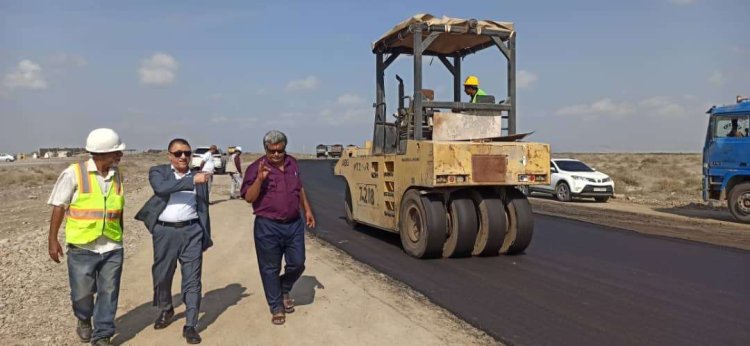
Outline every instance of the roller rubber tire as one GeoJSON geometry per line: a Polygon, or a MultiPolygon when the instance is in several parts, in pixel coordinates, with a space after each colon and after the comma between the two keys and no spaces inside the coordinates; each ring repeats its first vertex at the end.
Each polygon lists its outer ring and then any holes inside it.
{"type": "Polygon", "coordinates": [[[353,218],[353,210],[351,194],[349,184],[348,186],[348,182],[345,187],[345,198],[344,202],[345,216],[346,221],[348,225],[352,227],[356,226],[357,222],[353,218]]]}
{"type": "Polygon", "coordinates": [[[508,217],[508,231],[501,248],[500,253],[508,255],[513,255],[522,253],[528,246],[532,240],[534,228],[534,220],[531,206],[526,196],[514,189],[509,189],[506,195],[505,207],[508,217]]]}
{"type": "Polygon", "coordinates": [[[471,194],[477,213],[479,223],[477,236],[472,255],[477,256],[497,256],[502,245],[507,231],[507,216],[504,210],[504,204],[501,198],[494,193],[474,191],[471,194]]]}
{"type": "Polygon", "coordinates": [[[448,212],[448,219],[449,231],[443,247],[443,257],[465,257],[471,255],[476,241],[478,226],[477,213],[471,198],[463,195],[455,195],[449,203],[448,212]]]}
{"type": "Polygon", "coordinates": [[[404,196],[401,202],[399,218],[399,232],[403,249],[408,254],[416,258],[436,258],[441,256],[447,232],[446,213],[444,204],[438,196],[422,196],[417,190],[409,190],[404,196]]]}

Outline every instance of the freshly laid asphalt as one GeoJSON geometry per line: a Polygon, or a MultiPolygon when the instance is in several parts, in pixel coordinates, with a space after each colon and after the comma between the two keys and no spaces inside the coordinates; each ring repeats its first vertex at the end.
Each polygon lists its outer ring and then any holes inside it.
{"type": "Polygon", "coordinates": [[[316,214],[318,225],[312,233],[349,254],[354,258],[410,286],[449,311],[504,343],[529,345],[750,345],[750,252],[682,240],[650,236],[604,226],[535,214],[535,234],[531,244],[523,255],[479,258],[420,260],[410,257],[401,250],[399,235],[364,226],[348,227],[343,216],[344,180],[333,175],[333,161],[300,161],[300,169],[306,191],[316,214]]]}

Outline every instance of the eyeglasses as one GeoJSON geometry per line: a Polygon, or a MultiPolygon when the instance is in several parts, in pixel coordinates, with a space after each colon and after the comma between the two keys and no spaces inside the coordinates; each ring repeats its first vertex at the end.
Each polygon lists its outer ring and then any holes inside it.
{"type": "Polygon", "coordinates": [[[193,152],[189,150],[187,151],[180,151],[170,152],[170,154],[171,154],[177,158],[183,157],[181,156],[184,155],[187,157],[191,157],[192,153],[193,152]]]}
{"type": "Polygon", "coordinates": [[[285,149],[277,150],[271,150],[266,148],[266,153],[270,155],[275,154],[285,154],[285,149]]]}

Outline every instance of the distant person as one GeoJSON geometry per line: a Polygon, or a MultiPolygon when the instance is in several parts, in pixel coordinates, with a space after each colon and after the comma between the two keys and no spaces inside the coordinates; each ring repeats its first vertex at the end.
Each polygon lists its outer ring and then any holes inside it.
{"type": "Polygon", "coordinates": [[[727,133],[727,137],[744,137],[747,135],[739,129],[738,120],[739,119],[732,119],[731,122],[731,128],[728,134],[727,133]]]}
{"type": "Polygon", "coordinates": [[[125,201],[122,177],[117,167],[126,147],[116,132],[107,128],[100,128],[89,132],[85,150],[92,156],[88,160],[72,164],[61,173],[47,203],[53,206],[48,238],[49,255],[53,261],[59,263],[64,251],[58,240],[58,233],[62,220],[66,218],[65,239],[67,246],[70,294],[74,316],[78,319],[76,332],[81,342],[90,342],[94,345],[111,345],[110,338],[115,334],[115,319],[118,302],[123,261],[123,212],[125,201]]]}
{"type": "Polygon", "coordinates": [[[218,149],[216,145],[211,145],[208,151],[201,156],[201,160],[200,171],[204,172],[209,174],[208,191],[210,196],[210,194],[213,179],[213,175],[215,172],[215,164],[213,159],[213,155],[218,153],[218,149]]]}
{"type": "Polygon", "coordinates": [[[488,95],[479,86],[479,78],[473,75],[467,77],[464,83],[464,90],[467,95],[470,96],[470,103],[477,103],[476,96],[484,96],[488,95]]]}
{"type": "Polygon", "coordinates": [[[230,174],[231,183],[230,192],[230,199],[234,199],[241,198],[239,193],[242,181],[242,175],[241,160],[242,148],[238,145],[230,157],[230,162],[227,163],[226,172],[230,174]]]}
{"type": "Polygon", "coordinates": [[[272,316],[272,324],[281,325],[285,323],[286,313],[295,312],[294,301],[290,295],[293,286],[304,270],[305,256],[304,233],[305,225],[310,228],[315,228],[315,219],[301,181],[296,159],[286,154],[287,138],[282,132],[274,130],[267,133],[262,140],[267,154],[254,162],[247,168],[240,193],[248,203],[252,203],[255,215],[254,228],[255,247],[264,291],[272,316]],[[283,275],[279,275],[281,270],[282,256],[286,264],[283,275]],[[304,210],[304,219],[300,214],[300,209],[304,210]]]}
{"type": "Polygon", "coordinates": [[[201,156],[201,160],[200,171],[212,174],[215,172],[215,164],[213,158],[214,154],[218,153],[218,149],[216,145],[211,145],[208,151],[201,156]]]}
{"type": "Polygon", "coordinates": [[[202,253],[212,245],[210,225],[207,184],[211,175],[204,172],[190,172],[189,163],[192,152],[189,144],[185,139],[175,138],[168,145],[168,156],[170,163],[151,167],[149,171],[149,181],[154,193],[134,218],[143,222],[152,235],[154,260],[152,271],[154,293],[153,305],[159,309],[159,314],[154,324],[154,329],[164,329],[171,323],[174,316],[174,308],[172,304],[172,285],[177,262],[181,264],[181,282],[182,300],[186,307],[183,335],[188,343],[195,344],[202,342],[197,327],[202,291],[201,275],[202,271],[202,253]]]}

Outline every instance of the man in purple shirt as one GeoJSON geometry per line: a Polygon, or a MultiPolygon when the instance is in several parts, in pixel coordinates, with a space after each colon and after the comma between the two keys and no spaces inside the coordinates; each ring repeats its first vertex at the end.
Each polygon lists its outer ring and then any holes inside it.
{"type": "Polygon", "coordinates": [[[315,228],[315,219],[304,191],[300,177],[296,159],[286,154],[287,136],[279,131],[271,130],[263,138],[266,155],[253,162],[246,170],[240,194],[248,203],[252,203],[255,215],[254,230],[255,247],[264,291],[272,316],[272,323],[278,325],[285,324],[285,314],[294,312],[294,301],[290,296],[291,289],[305,269],[304,227],[315,228]],[[282,256],[285,261],[284,274],[280,275],[282,256]],[[304,220],[300,214],[300,207],[304,212],[304,220]]]}

